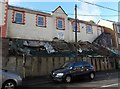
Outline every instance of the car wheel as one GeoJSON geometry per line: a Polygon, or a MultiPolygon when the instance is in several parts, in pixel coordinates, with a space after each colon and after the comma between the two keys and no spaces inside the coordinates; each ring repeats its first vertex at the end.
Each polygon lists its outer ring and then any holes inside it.
{"type": "Polygon", "coordinates": [[[95,75],[92,71],[89,75],[89,77],[92,81],[95,77],[95,75]]]}
{"type": "Polygon", "coordinates": [[[68,83],[70,83],[72,80],[71,76],[69,75],[68,74],[65,78],[65,82],[68,83]]]}
{"type": "Polygon", "coordinates": [[[16,83],[14,81],[8,80],[10,81],[7,81],[3,84],[2,89],[15,89],[16,87],[16,83]]]}

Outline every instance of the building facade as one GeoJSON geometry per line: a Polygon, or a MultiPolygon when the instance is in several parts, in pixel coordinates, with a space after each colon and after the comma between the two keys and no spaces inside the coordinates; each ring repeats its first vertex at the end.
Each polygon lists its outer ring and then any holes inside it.
{"type": "Polygon", "coordinates": [[[6,37],[7,25],[8,19],[7,21],[8,17],[8,1],[6,0],[0,0],[0,36],[2,37],[6,37]]]}
{"type": "Polygon", "coordinates": [[[112,41],[113,47],[116,47],[114,48],[120,50],[120,23],[118,22],[107,20],[101,19],[103,20],[100,20],[98,24],[102,26],[105,26],[111,29],[104,29],[105,32],[111,33],[112,37],[112,41]]]}
{"type": "Polygon", "coordinates": [[[113,25],[114,28],[116,33],[116,37],[117,45],[117,49],[119,49],[120,51],[120,23],[118,22],[114,22],[113,25]]]}
{"type": "MultiPolygon", "coordinates": [[[[33,10],[27,8],[12,6],[8,5],[8,4],[7,0],[6,3],[1,3],[0,7],[1,6],[3,6],[2,9],[0,9],[2,13],[6,13],[0,17],[6,17],[1,19],[5,22],[5,27],[4,29],[2,25],[1,28],[1,37],[13,38],[24,39],[36,40],[51,41],[55,38],[56,38],[67,41],[68,42],[74,42],[75,40],[75,29],[74,31],[75,25],[75,20],[72,18],[68,17],[68,16],[64,10],[63,10],[61,6],[57,7],[52,13],[48,13],[39,11],[33,10]]],[[[104,33],[104,28],[101,26],[97,25],[94,23],[89,22],[80,20],[78,20],[77,25],[78,23],[77,27],[78,33],[77,31],[78,41],[88,41],[92,43],[103,31],[104,33]]]]}

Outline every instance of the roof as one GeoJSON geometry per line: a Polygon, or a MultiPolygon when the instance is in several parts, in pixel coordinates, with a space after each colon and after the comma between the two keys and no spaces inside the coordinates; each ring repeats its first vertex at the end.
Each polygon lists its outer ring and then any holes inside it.
{"type": "MultiPolygon", "coordinates": [[[[101,28],[101,25],[97,25],[96,23],[92,23],[88,21],[80,20],[78,18],[78,22],[79,22],[92,25],[96,26],[100,26],[101,28]]],[[[68,17],[68,20],[76,20],[74,18],[68,17]]]]}
{"type": "Polygon", "coordinates": [[[65,12],[61,6],[59,6],[53,11],[51,12],[54,13],[59,7],[64,13],[65,14],[68,16],[66,12],[65,12]]]}
{"type": "Polygon", "coordinates": [[[19,7],[10,5],[9,4],[8,9],[20,10],[30,13],[37,14],[41,14],[49,16],[51,16],[51,14],[49,13],[43,12],[38,10],[28,9],[30,8],[19,7]]]}
{"type": "MultiPolygon", "coordinates": [[[[37,10],[27,8],[15,6],[9,5],[8,8],[11,9],[24,11],[29,13],[36,14],[41,14],[49,16],[53,16],[49,13],[37,10]]],[[[101,25],[98,25],[94,23],[92,23],[88,21],[78,20],[78,22],[85,23],[85,24],[89,24],[97,26],[100,26],[101,28],[101,25]]],[[[60,9],[68,16],[66,12],[65,12],[61,6],[59,6],[53,11],[51,12],[54,13],[58,8],[62,8],[60,9]]],[[[76,20],[74,18],[68,17],[68,20],[76,20]]]]}

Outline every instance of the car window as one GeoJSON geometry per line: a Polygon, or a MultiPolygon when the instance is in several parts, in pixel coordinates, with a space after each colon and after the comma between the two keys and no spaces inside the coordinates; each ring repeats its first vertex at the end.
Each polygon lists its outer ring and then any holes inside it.
{"type": "Polygon", "coordinates": [[[89,66],[88,67],[92,65],[87,62],[83,62],[84,67],[85,66],[89,66]]]}
{"type": "Polygon", "coordinates": [[[68,68],[73,66],[73,63],[66,63],[60,68],[68,68]]]}
{"type": "Polygon", "coordinates": [[[76,63],[75,62],[74,68],[79,68],[83,66],[82,63],[78,63],[80,62],[76,63]]]}
{"type": "Polygon", "coordinates": [[[85,68],[85,66],[89,67],[92,66],[90,63],[82,61],[83,62],[79,62],[75,63],[74,68],[83,67],[84,66],[85,68]]]}

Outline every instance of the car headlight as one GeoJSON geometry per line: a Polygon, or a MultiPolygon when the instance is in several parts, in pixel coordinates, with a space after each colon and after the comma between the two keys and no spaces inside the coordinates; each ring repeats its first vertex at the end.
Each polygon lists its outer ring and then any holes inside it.
{"type": "Polygon", "coordinates": [[[55,76],[57,77],[61,77],[65,74],[63,73],[59,73],[55,76]]]}

